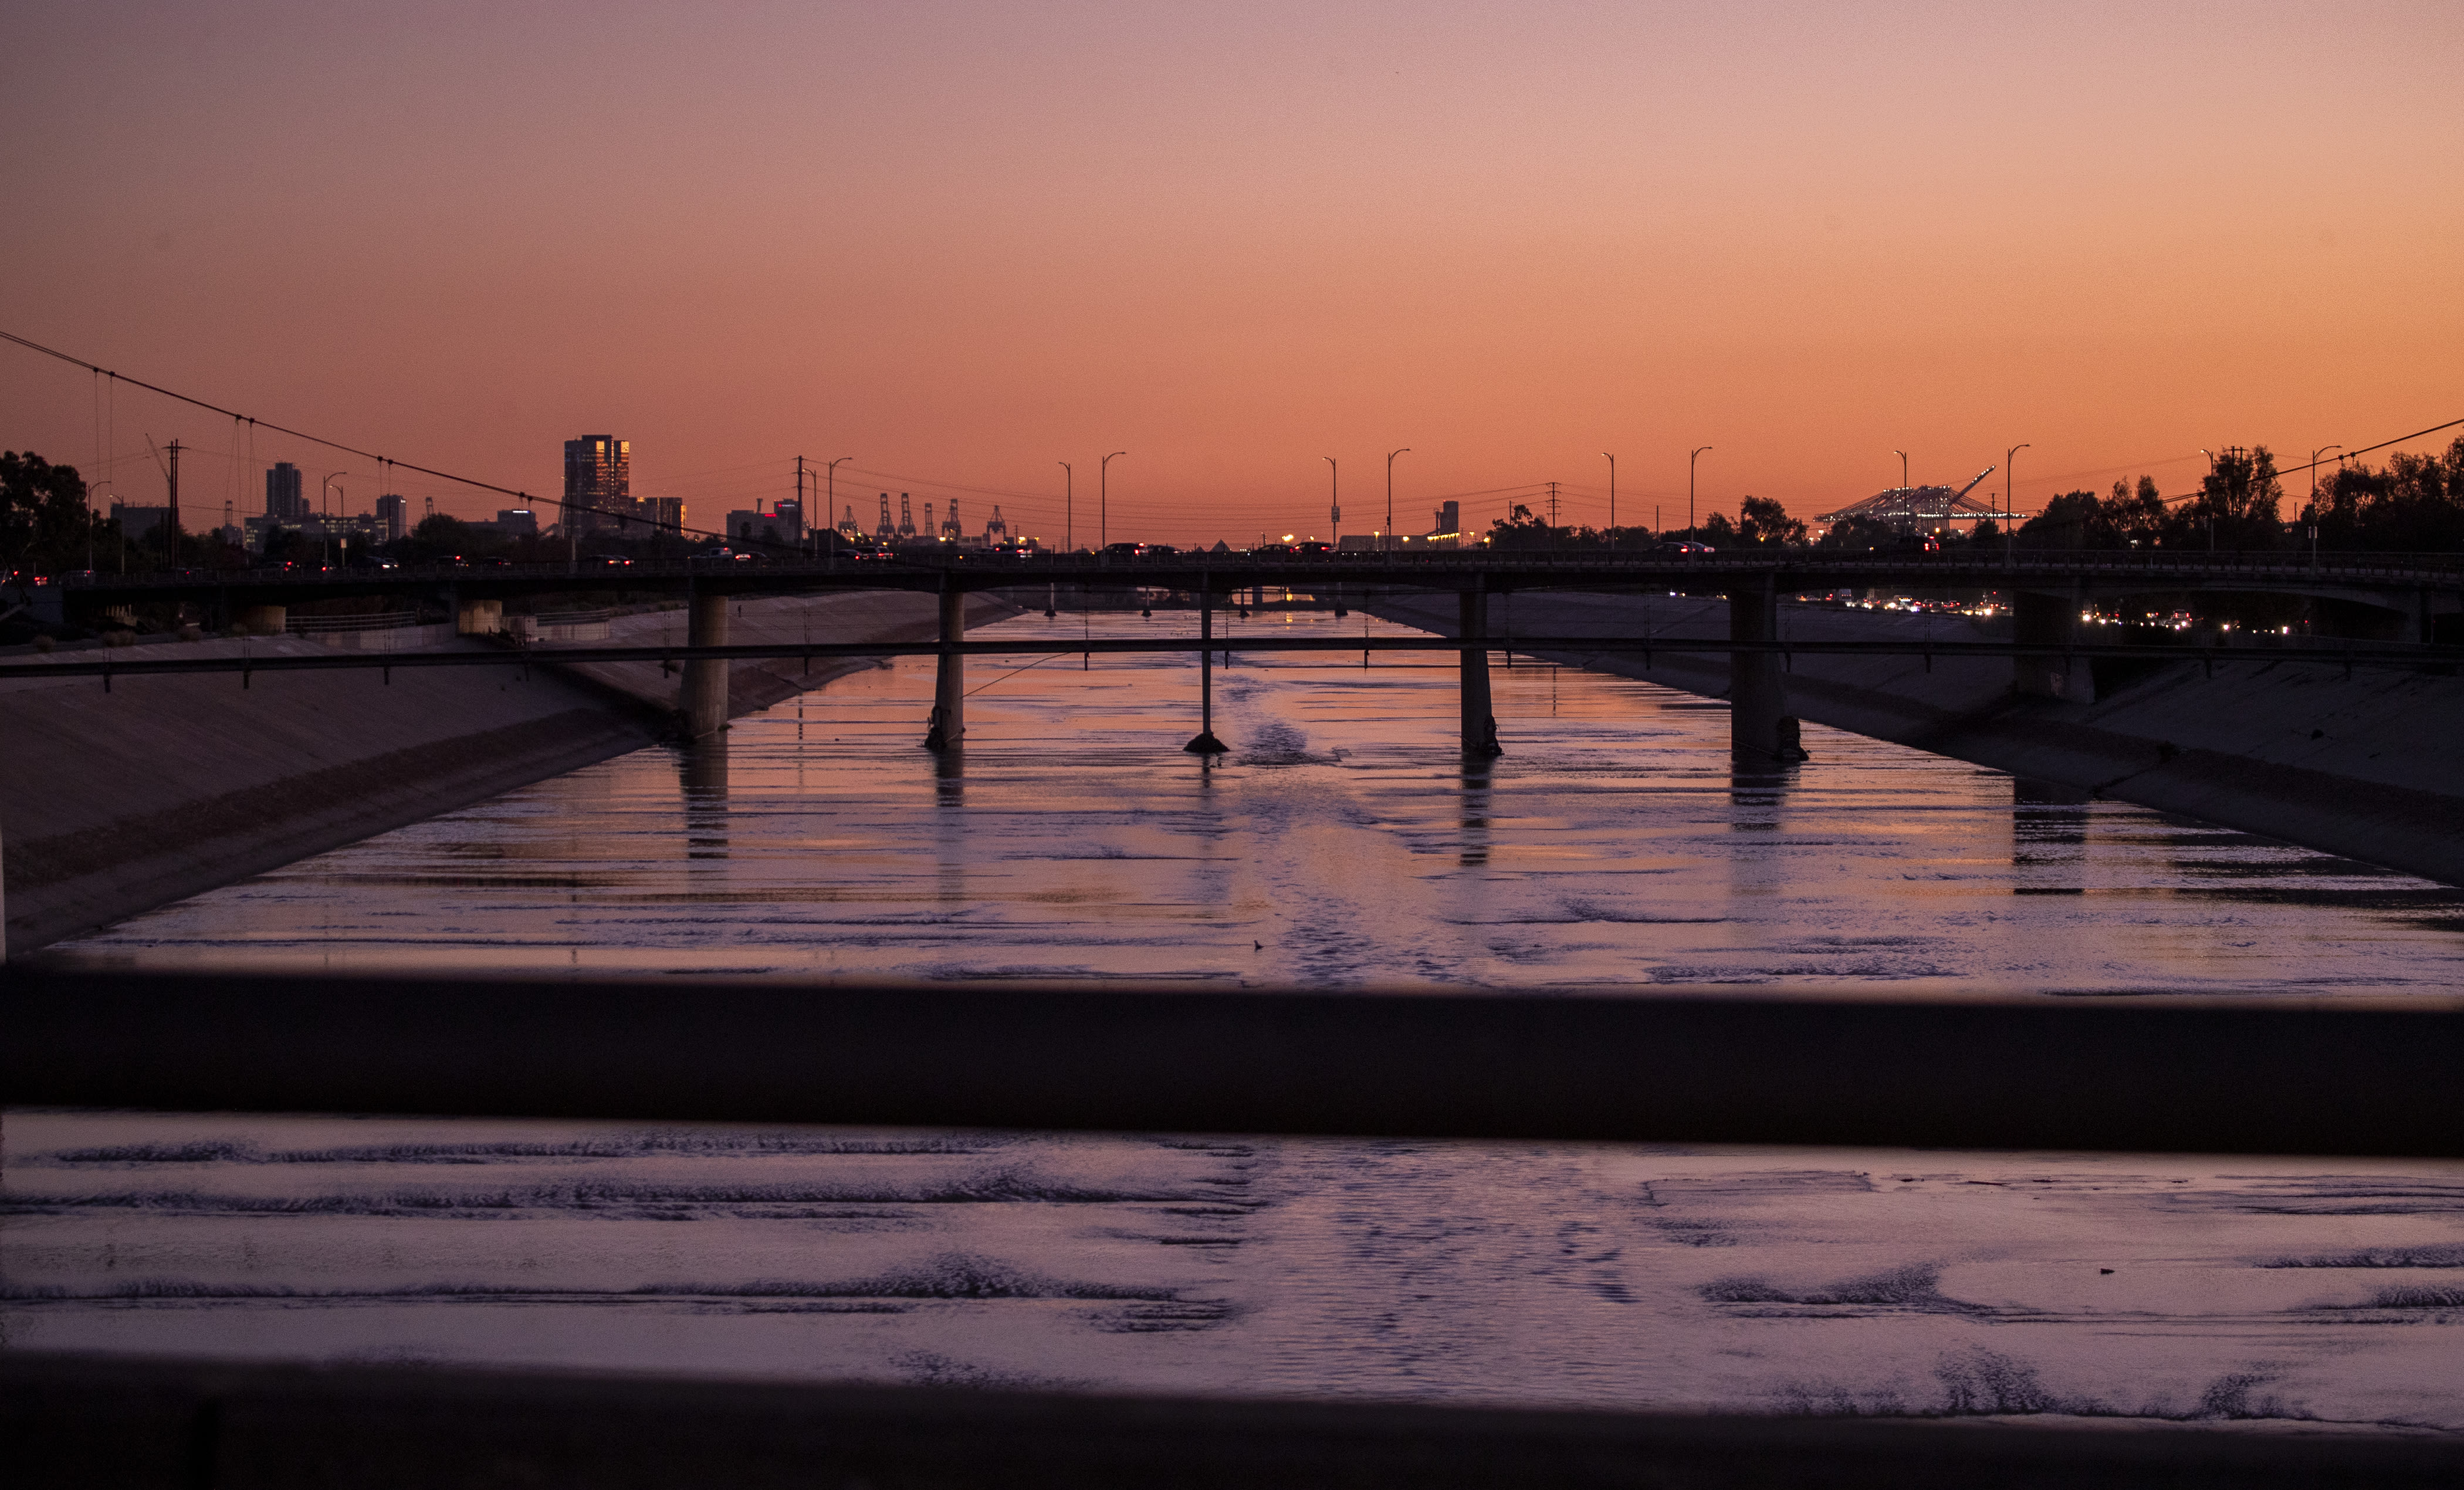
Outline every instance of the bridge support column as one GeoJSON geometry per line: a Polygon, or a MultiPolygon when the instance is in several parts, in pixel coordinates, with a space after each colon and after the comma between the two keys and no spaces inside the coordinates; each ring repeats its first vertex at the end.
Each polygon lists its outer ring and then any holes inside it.
{"type": "MultiPolygon", "coordinates": [[[[2065,645],[2077,640],[2085,595],[2078,591],[2062,594],[2018,591],[2013,596],[2014,640],[2025,645],[2065,645]]],[[[2013,682],[2019,694],[2082,703],[2094,703],[2096,696],[2091,659],[2079,656],[2020,656],[2013,659],[2013,682]]]]}
{"type": "Polygon", "coordinates": [[[502,600],[461,600],[456,607],[456,634],[480,635],[492,634],[502,629],[502,600]]]}
{"type": "Polygon", "coordinates": [[[2434,596],[2431,590],[2423,589],[2415,592],[2412,605],[2405,611],[2405,620],[2400,632],[2400,641],[2416,644],[2428,644],[2434,640],[2435,627],[2434,596]]]}
{"type": "Polygon", "coordinates": [[[1212,648],[1212,582],[1202,575],[1199,595],[1200,633],[1201,730],[1183,747],[1186,751],[1202,755],[1225,753],[1227,748],[1212,731],[1212,673],[1214,655],[1212,648]]]}
{"type": "MultiPolygon", "coordinates": [[[[1802,749],[1782,755],[1781,723],[1785,714],[1781,658],[1770,653],[1733,653],[1730,656],[1731,686],[1729,692],[1732,752],[1767,759],[1801,759],[1802,749]]],[[[1765,576],[1728,593],[1731,641],[1770,643],[1778,640],[1777,598],[1771,578],[1765,576]]]]}
{"type": "Polygon", "coordinates": [[[255,635],[280,635],[287,630],[287,607],[262,604],[240,607],[235,615],[235,624],[245,634],[255,635]]]}
{"type": "Polygon", "coordinates": [[[1488,660],[1485,582],[1476,579],[1459,597],[1459,638],[1477,644],[1462,648],[1460,695],[1462,749],[1466,757],[1490,758],[1502,755],[1492,710],[1488,660]]]}
{"type": "Polygon", "coordinates": [[[935,701],[928,723],[925,747],[935,750],[960,749],[964,736],[963,711],[964,687],[963,657],[954,647],[964,638],[964,591],[949,584],[945,577],[939,596],[938,637],[942,649],[936,662],[935,701]]]}
{"type": "MultiPolygon", "coordinates": [[[[723,659],[691,658],[685,663],[680,703],[688,738],[700,739],[716,734],[727,727],[730,698],[729,663],[723,659]]],[[[689,596],[688,646],[725,646],[729,643],[730,621],[727,595],[695,589],[689,596]]]]}

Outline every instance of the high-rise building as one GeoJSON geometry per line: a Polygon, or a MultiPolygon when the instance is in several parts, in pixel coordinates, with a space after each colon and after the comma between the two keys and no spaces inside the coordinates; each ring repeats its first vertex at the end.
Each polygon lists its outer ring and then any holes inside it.
{"type": "Polygon", "coordinates": [[[587,435],[564,442],[564,523],[569,533],[615,532],[623,518],[633,516],[629,492],[629,442],[607,435],[587,435]]]}
{"type": "Polygon", "coordinates": [[[678,533],[684,525],[686,515],[685,503],[678,498],[643,498],[635,503],[638,520],[654,532],[678,533]]]}
{"type": "Polygon", "coordinates": [[[406,536],[408,526],[407,498],[397,494],[388,494],[378,497],[375,506],[375,515],[382,541],[392,542],[406,536]]]}
{"type": "Polygon", "coordinates": [[[266,472],[266,517],[275,523],[295,524],[306,522],[311,510],[302,489],[302,473],[291,462],[278,462],[266,472]]]}

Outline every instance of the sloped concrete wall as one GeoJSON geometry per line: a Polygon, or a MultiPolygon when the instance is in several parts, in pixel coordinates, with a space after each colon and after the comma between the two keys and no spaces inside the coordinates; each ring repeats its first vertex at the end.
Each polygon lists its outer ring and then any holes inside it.
{"type": "MultiPolygon", "coordinates": [[[[681,679],[653,663],[562,667],[540,662],[541,648],[529,666],[428,669],[312,673],[158,677],[48,680],[0,684],[0,884],[5,884],[7,948],[11,957],[157,906],[652,744],[665,736],[681,679]]],[[[935,596],[875,591],[833,596],[744,599],[731,628],[736,641],[924,640],[937,634],[935,596]]],[[[737,664],[731,673],[731,714],[748,714],[874,662],[817,659],[806,674],[798,660],[737,664]]],[[[326,649],[296,636],[180,644],[181,655],[310,655],[326,649]]],[[[684,642],[683,611],[619,617],[610,643],[684,642]]],[[[990,597],[970,597],[970,625],[1017,613],[1017,607],[990,597]]]]}
{"type": "MultiPolygon", "coordinates": [[[[11,955],[639,746],[654,738],[645,723],[566,681],[510,661],[504,668],[401,669],[387,682],[377,670],[239,676],[118,677],[107,693],[95,678],[11,684],[0,702],[0,875],[5,875],[8,950],[11,955]]],[[[194,644],[187,655],[248,649],[259,655],[319,653],[314,642],[269,638],[194,644]]]]}
{"type": "MultiPolygon", "coordinates": [[[[2401,669],[2360,667],[2290,656],[2275,660],[2160,663],[2091,704],[2017,695],[2007,659],[1795,656],[1784,678],[1789,711],[1806,720],[2456,884],[2464,884],[2464,679],[2401,669]]],[[[1724,599],[1524,594],[1492,604],[1492,634],[1724,637],[1727,622],[1724,599]]],[[[2007,640],[1999,625],[1962,618],[1783,605],[1781,635],[1805,639],[2007,640]]],[[[1729,675],[1725,657],[1558,653],[1546,659],[1634,677],[1708,697],[1726,697],[1729,675]]],[[[1452,596],[1382,599],[1369,609],[1394,620],[1453,634],[1452,596]]]]}

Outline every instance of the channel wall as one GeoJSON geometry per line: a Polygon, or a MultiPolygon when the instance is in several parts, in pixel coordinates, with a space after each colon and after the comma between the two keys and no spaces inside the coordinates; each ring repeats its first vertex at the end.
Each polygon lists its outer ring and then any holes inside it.
{"type": "MultiPolygon", "coordinates": [[[[652,663],[560,667],[547,647],[494,666],[278,673],[128,676],[0,681],[0,887],[5,887],[6,951],[12,956],[109,924],[131,915],[672,737],[680,676],[652,663]]],[[[815,597],[746,598],[731,621],[731,642],[921,640],[935,634],[935,596],[888,591],[815,597]]],[[[736,664],[731,669],[731,715],[744,715],[874,662],[815,660],[807,674],[796,660],[736,664]]],[[[165,642],[137,649],[131,656],[310,656],[329,649],[298,637],[165,642]]],[[[607,644],[684,641],[684,611],[619,616],[607,644]]],[[[1016,612],[989,597],[970,607],[970,623],[1016,612]]],[[[495,651],[495,642],[466,638],[455,647],[495,651]]],[[[43,660],[30,650],[8,657],[12,663],[43,660]]]]}
{"type": "MultiPolygon", "coordinates": [[[[1787,712],[1806,720],[2098,795],[2182,814],[2453,884],[2464,884],[2464,679],[2425,669],[2344,665],[2328,657],[2286,653],[2206,665],[2195,660],[2136,662],[2093,704],[2019,695],[2009,658],[1793,656],[1783,677],[1787,712]]],[[[1720,598],[1525,593],[1490,599],[1490,629],[1494,635],[1726,638],[1728,604],[1720,598]]],[[[2008,621],[1782,603],[1782,640],[2009,641],[2008,621]]],[[[1633,677],[1705,697],[1727,696],[1727,659],[1721,655],[1541,653],[1543,659],[1633,677]]],[[[1457,600],[1450,595],[1383,597],[1367,606],[1375,614],[1445,634],[1456,634],[1457,600]]],[[[1510,750],[1513,721],[1498,722],[1510,750]]]]}

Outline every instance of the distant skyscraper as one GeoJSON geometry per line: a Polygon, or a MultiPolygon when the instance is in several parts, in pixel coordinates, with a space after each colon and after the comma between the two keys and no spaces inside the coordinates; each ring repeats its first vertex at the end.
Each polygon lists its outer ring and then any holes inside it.
{"type": "Polygon", "coordinates": [[[378,497],[375,507],[376,519],[383,541],[391,542],[406,536],[408,528],[407,506],[407,499],[401,495],[390,494],[378,497]]]}
{"type": "Polygon", "coordinates": [[[622,519],[632,515],[629,488],[629,442],[607,435],[587,435],[564,442],[564,522],[569,532],[616,531],[622,519]]]}
{"type": "Polygon", "coordinates": [[[266,472],[266,516],[274,523],[295,524],[302,523],[310,516],[310,506],[302,492],[302,473],[291,462],[278,462],[266,472]]]}

